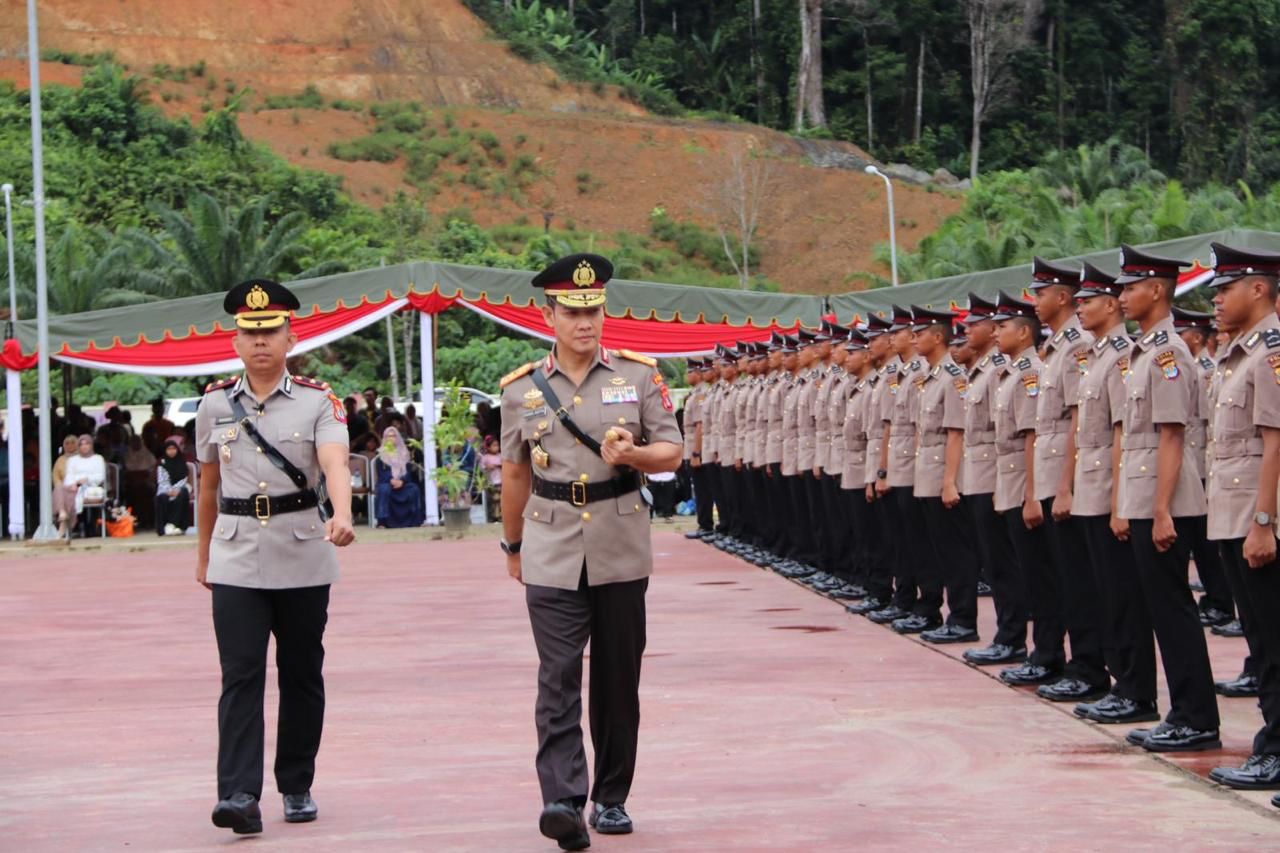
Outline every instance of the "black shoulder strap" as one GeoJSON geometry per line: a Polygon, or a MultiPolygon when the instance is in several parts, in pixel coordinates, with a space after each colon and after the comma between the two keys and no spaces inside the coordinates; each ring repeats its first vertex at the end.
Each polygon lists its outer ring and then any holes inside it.
{"type": "Polygon", "coordinates": [[[584,432],[572,419],[564,408],[540,369],[536,369],[531,375],[532,381],[552,408],[556,416],[569,432],[597,456],[601,456],[601,446],[599,442],[584,432]]]}
{"type": "Polygon", "coordinates": [[[237,397],[232,393],[233,389],[228,387],[226,394],[234,416],[241,427],[275,466],[282,471],[292,480],[299,490],[308,489],[307,475],[290,461],[261,435],[237,397]]]}

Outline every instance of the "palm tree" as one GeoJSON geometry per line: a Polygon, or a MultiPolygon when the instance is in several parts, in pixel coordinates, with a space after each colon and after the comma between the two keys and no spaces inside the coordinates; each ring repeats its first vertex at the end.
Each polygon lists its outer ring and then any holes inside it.
{"type": "MultiPolygon", "coordinates": [[[[150,278],[145,269],[140,269],[136,252],[132,244],[100,227],[86,227],[69,221],[56,240],[49,246],[46,259],[48,304],[50,315],[64,315],[139,304],[155,300],[161,295],[149,288],[150,278]]],[[[20,317],[35,317],[36,296],[33,254],[26,245],[17,245],[15,255],[18,282],[17,295],[20,317]]]]}
{"type": "Polygon", "coordinates": [[[307,227],[304,214],[296,211],[285,215],[268,227],[266,213],[269,199],[263,196],[239,209],[225,208],[212,196],[201,192],[190,199],[188,217],[160,203],[149,207],[161,222],[166,240],[138,230],[130,232],[129,239],[152,258],[156,272],[151,274],[150,286],[170,297],[178,297],[225,291],[245,280],[257,277],[309,278],[339,271],[344,267],[336,262],[325,262],[294,275],[287,274],[307,249],[302,239],[307,227]]]}

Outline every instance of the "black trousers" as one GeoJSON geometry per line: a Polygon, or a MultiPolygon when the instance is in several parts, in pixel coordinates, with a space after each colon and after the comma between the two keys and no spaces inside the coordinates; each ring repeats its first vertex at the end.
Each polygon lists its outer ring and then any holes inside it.
{"type": "Polygon", "coordinates": [[[1202,612],[1210,607],[1232,614],[1236,613],[1232,587],[1227,579],[1218,543],[1207,539],[1207,516],[1186,519],[1193,538],[1190,543],[1190,553],[1195,562],[1197,574],[1204,588],[1204,593],[1197,605],[1202,612]]]}
{"type": "Polygon", "coordinates": [[[1050,560],[1048,539],[1043,525],[1034,529],[1028,529],[1023,520],[1021,504],[1004,512],[1009,537],[1016,555],[1023,593],[1023,601],[1032,621],[1032,639],[1035,646],[1028,657],[1031,662],[1056,670],[1063,669],[1065,655],[1063,642],[1064,633],[1062,625],[1058,620],[1056,603],[1052,601],[1053,591],[1052,579],[1053,571],[1050,560]]]}
{"type": "Polygon", "coordinates": [[[539,660],[538,691],[535,712],[538,746],[535,762],[544,804],[565,799],[584,806],[588,797],[588,775],[581,726],[583,653],[590,640],[589,724],[595,759],[590,801],[607,805],[623,804],[627,799],[635,772],[640,711],[638,692],[642,659],[646,643],[645,595],[649,579],[589,587],[585,567],[577,590],[526,585],[526,601],[539,660]]]}
{"type": "Polygon", "coordinates": [[[700,531],[713,531],[715,527],[715,513],[718,482],[714,474],[718,466],[708,462],[692,468],[693,474],[698,527],[700,531]]]}
{"type": "Polygon", "coordinates": [[[927,497],[918,499],[928,534],[934,564],[939,567],[941,579],[945,588],[948,611],[947,624],[976,629],[977,613],[977,586],[979,565],[978,556],[971,548],[966,529],[970,517],[964,505],[966,499],[962,498],[960,504],[948,510],[940,497],[927,497]]]}
{"type": "Polygon", "coordinates": [[[810,551],[814,557],[813,565],[824,571],[831,572],[828,530],[830,526],[825,492],[820,478],[814,476],[812,469],[806,469],[800,474],[806,493],[809,516],[807,535],[811,541],[810,551]]]}
{"type": "Polygon", "coordinates": [[[793,559],[809,565],[816,565],[818,558],[815,548],[816,540],[812,535],[812,517],[810,510],[808,493],[803,474],[797,474],[784,478],[788,483],[792,507],[790,519],[790,532],[791,546],[794,550],[793,559]]]}
{"type": "Polygon", "coordinates": [[[1115,537],[1110,528],[1109,516],[1075,517],[1077,527],[1082,531],[1102,606],[1101,636],[1107,668],[1114,679],[1112,694],[1135,701],[1156,702],[1156,662],[1153,629],[1131,547],[1115,537]]]}
{"type": "Polygon", "coordinates": [[[1058,606],[1058,617],[1070,639],[1070,658],[1065,668],[1065,674],[1082,680],[1094,686],[1110,688],[1110,679],[1104,662],[1100,624],[1099,593],[1086,548],[1083,532],[1072,516],[1058,521],[1052,517],[1053,499],[1043,499],[1042,505],[1053,573],[1051,581],[1058,606]]]}
{"type": "Polygon", "coordinates": [[[850,535],[851,522],[849,517],[847,500],[840,484],[840,476],[824,472],[820,480],[826,509],[825,519],[827,558],[830,571],[842,579],[849,582],[853,581],[854,573],[850,535]]]}
{"type": "Polygon", "coordinates": [[[870,502],[865,501],[865,488],[851,492],[856,508],[855,512],[861,519],[858,526],[859,536],[864,544],[865,566],[864,585],[869,597],[888,604],[893,595],[893,569],[896,558],[886,500],[876,499],[870,502]]]}
{"type": "MultiPolygon", "coordinates": [[[[1258,629],[1252,623],[1258,615],[1253,608],[1238,609],[1238,617],[1247,642],[1248,653],[1243,662],[1241,674],[1257,677],[1259,660],[1262,650],[1255,651],[1254,646],[1260,636],[1258,629]]],[[[1217,542],[1221,564],[1224,570],[1224,575],[1231,587],[1233,601],[1238,602],[1249,594],[1243,577],[1230,569],[1230,563],[1232,559],[1226,550],[1228,540],[1217,542]]]]}
{"type": "Polygon", "coordinates": [[[894,486],[885,498],[888,502],[887,514],[891,522],[891,535],[895,541],[894,590],[893,604],[901,609],[924,615],[931,613],[940,614],[941,600],[941,585],[931,591],[928,601],[922,603],[918,594],[917,573],[922,569],[929,570],[924,564],[928,558],[923,552],[923,524],[912,486],[894,486]]]}
{"type": "Polygon", "coordinates": [[[1250,568],[1243,556],[1244,539],[1231,539],[1219,543],[1226,576],[1239,593],[1237,599],[1256,674],[1259,680],[1259,697],[1264,724],[1254,738],[1252,751],[1256,754],[1280,754],[1280,617],[1280,558],[1261,568],[1250,568]]]}
{"type": "Polygon", "coordinates": [[[1171,725],[1184,725],[1203,730],[1218,730],[1219,716],[1204,632],[1188,582],[1187,570],[1191,533],[1183,518],[1173,519],[1178,539],[1166,552],[1157,552],[1152,539],[1153,523],[1152,519],[1134,519],[1130,521],[1130,540],[1139,576],[1150,615],[1169,689],[1171,707],[1165,718],[1171,725]]]}
{"type": "Polygon", "coordinates": [[[964,495],[964,503],[973,521],[974,535],[986,579],[992,590],[992,598],[996,614],[997,632],[993,642],[1017,648],[1025,646],[1027,630],[1027,608],[1023,582],[1005,518],[995,511],[992,493],[964,495]]]}
{"type": "Polygon", "coordinates": [[[784,494],[785,488],[781,477],[779,463],[770,463],[762,468],[760,481],[765,527],[765,549],[774,555],[781,556],[787,552],[787,520],[790,505],[789,496],[784,494]]]}
{"type": "Polygon", "coordinates": [[[675,514],[676,495],[678,484],[676,480],[669,481],[650,481],[648,484],[654,503],[651,509],[651,515],[665,518],[669,518],[675,514]]]}
{"type": "Polygon", "coordinates": [[[743,517],[743,533],[746,540],[757,547],[763,547],[768,539],[768,524],[763,483],[764,475],[760,468],[747,466],[744,462],[744,468],[738,472],[742,491],[743,517]]]}
{"type": "Polygon", "coordinates": [[[734,469],[732,465],[716,464],[718,478],[717,499],[717,508],[719,512],[719,520],[718,531],[732,536],[736,535],[738,520],[737,505],[738,505],[733,476],[734,469]]]}
{"type": "Polygon", "coordinates": [[[214,584],[212,594],[212,609],[222,674],[222,686],[218,709],[219,742],[217,765],[218,796],[221,801],[243,791],[261,799],[263,783],[264,743],[264,696],[269,636],[275,634],[279,703],[274,771],[279,793],[303,793],[311,789],[322,731],[325,701],[322,667],[324,656],[323,642],[330,586],[269,590],[214,584]]]}

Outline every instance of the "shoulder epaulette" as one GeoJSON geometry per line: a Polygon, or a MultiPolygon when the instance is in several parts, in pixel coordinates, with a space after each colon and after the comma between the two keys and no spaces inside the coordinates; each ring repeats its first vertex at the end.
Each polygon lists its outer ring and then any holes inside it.
{"type": "Polygon", "coordinates": [[[959,366],[952,362],[946,362],[943,367],[951,376],[955,377],[963,375],[963,371],[959,366]]]}
{"type": "Polygon", "coordinates": [[[302,386],[324,391],[329,391],[330,385],[326,382],[319,381],[309,377],[294,375],[293,378],[294,383],[302,386]]]}
{"type": "Polygon", "coordinates": [[[1206,355],[1201,355],[1198,360],[1201,367],[1206,370],[1212,370],[1214,367],[1213,361],[1206,355]]]}
{"type": "Polygon", "coordinates": [[[896,373],[898,369],[898,365],[895,363],[890,363],[885,366],[884,370],[885,374],[891,374],[896,373]]]}
{"type": "Polygon", "coordinates": [[[1024,356],[1013,365],[1015,369],[1024,371],[1030,369],[1032,365],[1030,358],[1026,356],[1024,356]]]}
{"type": "Polygon", "coordinates": [[[240,378],[236,376],[227,377],[227,378],[209,383],[205,388],[204,393],[208,393],[228,387],[232,385],[240,378]]]}
{"type": "Polygon", "coordinates": [[[534,361],[525,364],[502,377],[499,382],[500,388],[504,388],[516,380],[531,373],[538,365],[541,361],[534,361]]]}
{"type": "Polygon", "coordinates": [[[1064,331],[1065,339],[1070,342],[1074,342],[1080,339],[1081,335],[1079,329],[1069,325],[1064,331]]]}
{"type": "Polygon", "coordinates": [[[1280,348],[1280,329],[1271,328],[1264,331],[1263,336],[1264,341],[1269,349],[1280,348]]]}
{"type": "Polygon", "coordinates": [[[1122,352],[1130,347],[1130,341],[1126,336],[1120,335],[1110,337],[1111,346],[1117,351],[1122,352]]]}
{"type": "Polygon", "coordinates": [[[915,359],[910,363],[909,368],[912,372],[917,371],[921,368],[921,366],[919,359],[915,359]]]}
{"type": "Polygon", "coordinates": [[[625,359],[638,362],[646,365],[650,367],[657,367],[657,360],[653,358],[643,355],[627,349],[620,349],[616,351],[618,356],[625,359]]]}
{"type": "Polygon", "coordinates": [[[1140,346],[1144,347],[1153,346],[1161,346],[1168,342],[1168,334],[1167,330],[1162,330],[1150,333],[1140,340],[1140,346]]]}
{"type": "Polygon", "coordinates": [[[1007,360],[1004,354],[998,352],[991,355],[991,359],[992,363],[998,366],[1003,366],[1007,360]]]}

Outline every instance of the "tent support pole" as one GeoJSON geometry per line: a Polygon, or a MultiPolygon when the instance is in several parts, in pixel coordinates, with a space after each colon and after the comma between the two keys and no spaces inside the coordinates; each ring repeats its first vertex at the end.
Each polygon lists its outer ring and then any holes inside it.
{"type": "Polygon", "coordinates": [[[434,438],[435,417],[434,394],[434,341],[435,315],[421,318],[419,325],[420,339],[421,406],[423,421],[423,463],[426,474],[424,486],[425,491],[426,523],[433,525],[440,523],[438,496],[434,475],[436,464],[436,446],[434,438]]]}

